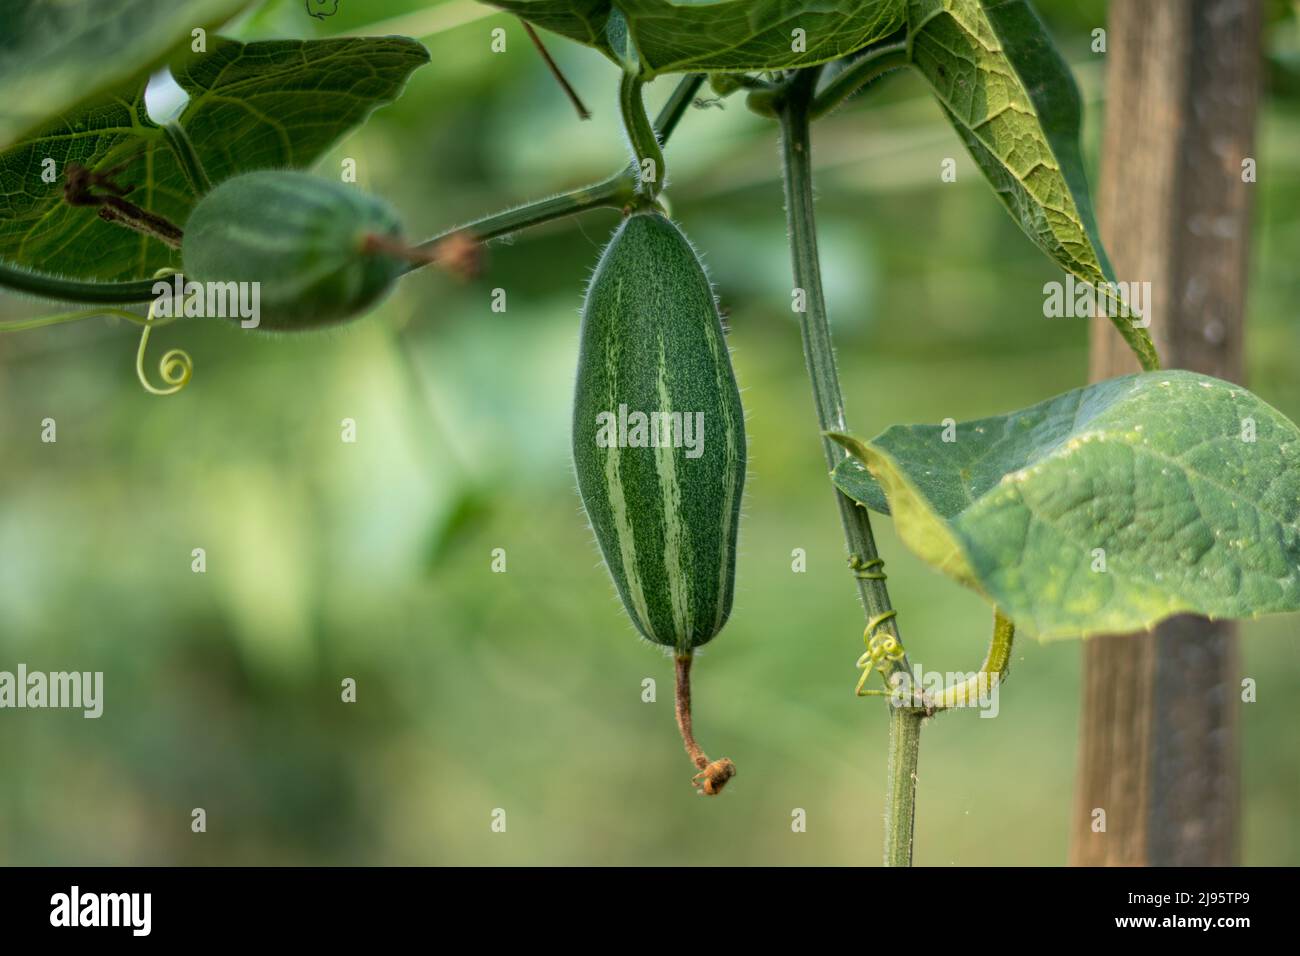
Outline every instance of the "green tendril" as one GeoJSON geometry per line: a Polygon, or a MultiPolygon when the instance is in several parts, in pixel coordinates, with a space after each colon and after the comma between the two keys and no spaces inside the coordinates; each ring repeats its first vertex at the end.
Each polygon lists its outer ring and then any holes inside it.
{"type": "MultiPolygon", "coordinates": [[[[159,374],[168,387],[162,388],[154,385],[148,380],[144,368],[144,360],[155,317],[154,313],[157,303],[156,299],[151,303],[144,321],[136,359],[136,374],[143,388],[150,394],[164,396],[175,394],[181,390],[189,383],[193,373],[193,361],[188,353],[180,349],[172,349],[163,354],[159,362],[159,374]]],[[[156,279],[174,275],[177,270],[163,269],[154,274],[156,279]]],[[[178,307],[175,312],[183,313],[183,308],[178,307]]]]}
{"type": "Polygon", "coordinates": [[[897,616],[897,610],[889,610],[873,616],[868,620],[864,633],[867,649],[858,660],[856,666],[864,670],[855,689],[856,696],[870,696],[872,692],[864,691],[864,684],[874,668],[887,678],[893,663],[904,659],[905,653],[903,646],[896,635],[880,629],[883,624],[897,616]]]}
{"type": "Polygon", "coordinates": [[[877,557],[864,562],[858,554],[852,554],[848,560],[849,566],[857,578],[865,580],[877,580],[882,581],[887,580],[887,574],[883,571],[884,559],[877,557]]]}

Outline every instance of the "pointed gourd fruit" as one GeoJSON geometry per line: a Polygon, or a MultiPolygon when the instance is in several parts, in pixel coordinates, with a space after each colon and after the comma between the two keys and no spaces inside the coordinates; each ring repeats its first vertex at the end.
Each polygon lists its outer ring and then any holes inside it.
{"type": "Polygon", "coordinates": [[[599,260],[584,303],[573,418],[573,453],[580,494],[616,588],[634,626],[648,640],[672,649],[678,661],[678,719],[688,751],[701,772],[703,792],[715,793],[735,771],[729,760],[710,763],[690,736],[688,665],[693,650],[711,640],[725,624],[732,608],[738,521],[746,464],[743,410],[711,285],[691,244],[672,222],[656,212],[637,212],[624,219],[599,260]]]}
{"type": "Polygon", "coordinates": [[[182,253],[186,280],[207,283],[257,283],[260,328],[283,331],[314,329],[342,322],[372,308],[385,296],[408,266],[405,260],[390,250],[401,247],[399,219],[387,204],[353,186],[294,171],[262,170],[236,176],[218,185],[198,202],[185,226],[182,253]]]}

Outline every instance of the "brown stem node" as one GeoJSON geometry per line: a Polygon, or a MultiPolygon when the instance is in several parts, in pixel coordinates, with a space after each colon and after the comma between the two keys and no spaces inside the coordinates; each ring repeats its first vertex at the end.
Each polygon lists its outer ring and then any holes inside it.
{"type": "Polygon", "coordinates": [[[183,231],[168,220],[123,198],[132,192],[135,187],[119,185],[114,179],[125,167],[126,163],[104,172],[97,172],[71,161],[65,168],[64,200],[70,206],[97,207],[99,218],[154,238],[173,248],[181,248],[183,231]]]}
{"type": "Polygon", "coordinates": [[[453,276],[464,281],[477,276],[481,270],[483,245],[464,232],[457,232],[445,237],[428,250],[410,246],[397,237],[372,232],[365,236],[362,245],[363,253],[379,252],[417,264],[434,264],[453,276]]]}

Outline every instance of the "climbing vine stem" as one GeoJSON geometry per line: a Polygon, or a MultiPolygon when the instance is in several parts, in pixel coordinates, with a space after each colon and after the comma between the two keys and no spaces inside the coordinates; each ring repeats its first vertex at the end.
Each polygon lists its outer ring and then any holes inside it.
{"type": "Polygon", "coordinates": [[[916,775],[919,755],[920,725],[924,715],[914,710],[890,705],[886,797],[884,865],[892,867],[906,867],[912,864],[915,819],[916,775]]]}
{"type": "MultiPolygon", "coordinates": [[[[773,100],[781,128],[783,178],[796,296],[805,306],[799,314],[805,356],[828,470],[833,471],[846,453],[825,434],[848,431],[821,281],[813,205],[810,108],[821,68],[799,70],[773,100]]],[[[897,671],[910,672],[867,511],[840,491],[834,490],[856,583],[868,617],[868,653],[876,649],[885,679],[897,671]]],[[[921,724],[926,710],[890,705],[889,733],[889,785],[887,790],[885,863],[890,866],[911,864],[915,777],[921,724]]]]}

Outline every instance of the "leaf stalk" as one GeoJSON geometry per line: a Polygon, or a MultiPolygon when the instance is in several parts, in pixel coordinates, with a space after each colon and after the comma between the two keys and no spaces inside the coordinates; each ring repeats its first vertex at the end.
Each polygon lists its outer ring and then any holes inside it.
{"type": "Polygon", "coordinates": [[[830,112],[879,77],[908,65],[910,61],[907,41],[876,48],[850,63],[833,76],[815,95],[809,109],[811,119],[816,120],[830,112]]]}

